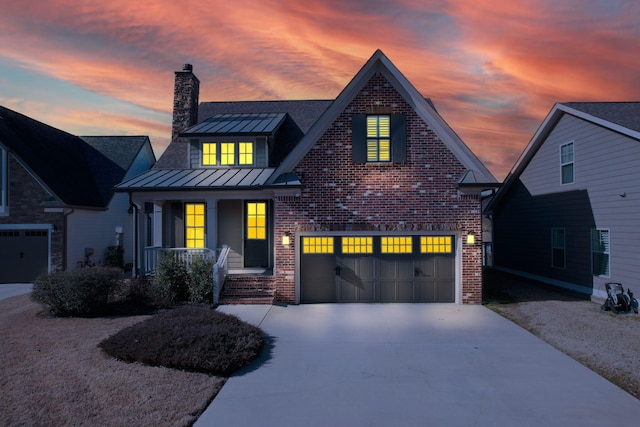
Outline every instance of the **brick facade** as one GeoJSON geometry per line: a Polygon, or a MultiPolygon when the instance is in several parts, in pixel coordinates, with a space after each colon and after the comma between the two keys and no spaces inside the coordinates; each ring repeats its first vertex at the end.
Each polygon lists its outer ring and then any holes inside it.
{"type": "MultiPolygon", "coordinates": [[[[298,164],[295,171],[305,185],[298,197],[283,197],[275,199],[275,236],[281,236],[286,232],[294,236],[297,231],[337,231],[352,230],[385,231],[416,231],[445,230],[459,232],[465,235],[472,230],[478,242],[482,242],[480,196],[461,194],[456,187],[456,183],[466,169],[413,109],[381,74],[376,73],[298,164]],[[374,163],[354,164],[352,160],[351,131],[353,114],[368,114],[373,108],[406,116],[407,156],[405,163],[374,163]]],[[[462,245],[462,303],[481,304],[481,245],[462,245]]],[[[277,290],[276,299],[289,303],[295,302],[295,238],[289,246],[276,244],[276,262],[275,271],[277,290]]]]}
{"type": "Polygon", "coordinates": [[[51,237],[51,265],[53,271],[63,270],[64,261],[64,212],[45,212],[45,206],[52,206],[55,200],[12,155],[8,155],[8,170],[9,180],[8,197],[9,215],[0,215],[0,224],[53,225],[55,230],[51,237]]]}

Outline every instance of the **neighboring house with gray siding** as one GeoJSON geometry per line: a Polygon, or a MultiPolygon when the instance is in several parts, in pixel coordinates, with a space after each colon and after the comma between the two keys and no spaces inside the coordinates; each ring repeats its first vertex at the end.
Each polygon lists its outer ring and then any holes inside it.
{"type": "Polygon", "coordinates": [[[598,298],[606,296],[604,284],[608,282],[621,282],[625,287],[640,288],[640,189],[640,102],[574,102],[556,104],[540,126],[488,208],[493,220],[494,267],[598,298]]]}
{"type": "Polygon", "coordinates": [[[152,272],[157,253],[171,250],[186,257],[198,252],[212,257],[222,245],[229,247],[228,275],[223,288],[222,302],[270,302],[275,300],[287,303],[341,302],[418,302],[481,303],[482,293],[481,273],[482,211],[480,191],[498,186],[494,178],[438,113],[381,51],[375,52],[335,100],[212,102],[198,103],[200,83],[189,64],[175,74],[173,140],[153,169],[136,178],[119,184],[116,191],[129,193],[138,210],[140,264],[136,266],[140,274],[152,272]]]}
{"type": "Polygon", "coordinates": [[[124,263],[133,263],[133,231],[129,200],[125,194],[114,194],[113,187],[123,179],[130,178],[149,169],[156,162],[148,136],[114,136],[78,137],[52,127],[11,110],[0,106],[0,283],[15,282],[30,282],[41,273],[75,269],[87,263],[102,265],[107,247],[116,243],[116,230],[122,232],[118,238],[124,249],[124,263]]]}

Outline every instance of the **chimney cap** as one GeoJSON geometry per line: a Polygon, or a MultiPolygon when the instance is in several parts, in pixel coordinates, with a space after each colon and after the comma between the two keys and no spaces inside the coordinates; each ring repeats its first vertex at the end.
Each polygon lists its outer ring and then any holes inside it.
{"type": "Polygon", "coordinates": [[[188,63],[183,65],[183,71],[193,72],[193,68],[192,64],[188,64],[188,63]]]}

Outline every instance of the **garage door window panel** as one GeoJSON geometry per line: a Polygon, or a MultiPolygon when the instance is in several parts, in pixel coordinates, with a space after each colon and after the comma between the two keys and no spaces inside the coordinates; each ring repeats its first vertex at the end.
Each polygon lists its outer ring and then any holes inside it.
{"type": "Polygon", "coordinates": [[[373,237],[342,237],[342,254],[369,254],[373,253],[373,237]]]}
{"type": "Polygon", "coordinates": [[[421,253],[452,253],[453,249],[453,241],[452,236],[420,236],[420,249],[421,253]]]}
{"type": "Polygon", "coordinates": [[[413,252],[412,245],[412,236],[389,236],[387,237],[381,237],[381,254],[409,254],[413,252]]]}
{"type": "Polygon", "coordinates": [[[303,253],[308,254],[330,254],[334,253],[334,237],[303,237],[303,253]]]}

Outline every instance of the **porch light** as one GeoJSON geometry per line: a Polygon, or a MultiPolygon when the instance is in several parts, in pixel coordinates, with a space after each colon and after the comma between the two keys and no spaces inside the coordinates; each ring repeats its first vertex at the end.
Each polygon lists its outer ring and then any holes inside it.
{"type": "Polygon", "coordinates": [[[282,237],[282,244],[285,246],[289,246],[290,242],[290,233],[285,231],[282,237]]]}
{"type": "Polygon", "coordinates": [[[469,245],[471,245],[475,244],[475,233],[472,231],[470,231],[469,233],[468,231],[466,243],[469,245]]]}

